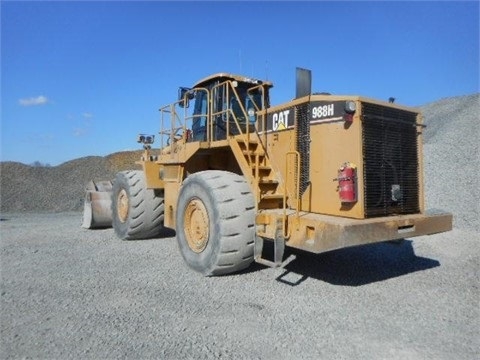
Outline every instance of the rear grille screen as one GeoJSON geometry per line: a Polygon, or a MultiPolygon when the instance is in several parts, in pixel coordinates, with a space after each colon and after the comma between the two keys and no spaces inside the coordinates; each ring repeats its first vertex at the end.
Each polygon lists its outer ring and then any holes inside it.
{"type": "Polygon", "coordinates": [[[383,216],[397,214],[419,213],[419,169],[417,153],[417,140],[416,113],[363,102],[362,107],[362,130],[363,144],[365,215],[367,217],[383,216]]]}

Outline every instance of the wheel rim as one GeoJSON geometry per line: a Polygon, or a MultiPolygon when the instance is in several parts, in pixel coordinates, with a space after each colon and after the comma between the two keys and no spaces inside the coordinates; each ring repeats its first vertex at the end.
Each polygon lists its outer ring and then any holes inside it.
{"type": "Polygon", "coordinates": [[[209,219],[207,211],[203,202],[199,199],[192,199],[185,208],[184,219],[184,229],[188,245],[193,252],[200,253],[206,248],[209,238],[209,219]]]}
{"type": "Polygon", "coordinates": [[[119,220],[123,223],[125,223],[127,219],[128,215],[129,207],[129,200],[127,192],[123,189],[118,193],[117,200],[117,213],[119,220]]]}

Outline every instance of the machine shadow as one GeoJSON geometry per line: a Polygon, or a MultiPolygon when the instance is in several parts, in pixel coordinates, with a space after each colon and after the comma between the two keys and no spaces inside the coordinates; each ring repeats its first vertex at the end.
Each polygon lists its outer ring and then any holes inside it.
{"type": "MultiPolygon", "coordinates": [[[[152,238],[140,239],[128,240],[128,241],[133,243],[137,241],[140,242],[155,240],[174,237],[176,236],[176,234],[175,230],[168,228],[163,228],[160,233],[156,236],[152,238]]],[[[114,231],[111,226],[106,226],[104,227],[98,227],[94,229],[84,229],[84,230],[100,232],[104,231],[108,231],[109,232],[114,231]]],[[[1,218],[0,221],[4,221],[1,218]]]]}
{"type": "MultiPolygon", "coordinates": [[[[157,236],[149,238],[128,240],[129,243],[142,242],[151,241],[155,241],[164,239],[169,238],[176,237],[176,233],[175,230],[168,228],[163,228],[157,236]]],[[[113,229],[108,229],[111,230],[113,229]]]]}
{"type": "Polygon", "coordinates": [[[297,286],[307,279],[312,278],[335,285],[350,286],[360,286],[393,278],[415,272],[429,269],[440,266],[440,262],[436,260],[417,256],[415,255],[411,240],[404,240],[399,243],[379,243],[342,249],[316,255],[293,249],[287,249],[285,259],[289,257],[294,259],[283,266],[284,272],[275,280],[293,286],[297,286]]]}

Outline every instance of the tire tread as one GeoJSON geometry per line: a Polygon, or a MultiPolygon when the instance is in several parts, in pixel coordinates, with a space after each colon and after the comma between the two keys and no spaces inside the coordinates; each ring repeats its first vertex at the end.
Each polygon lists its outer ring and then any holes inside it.
{"type": "Polygon", "coordinates": [[[190,256],[196,256],[188,253],[188,246],[180,244],[183,240],[178,237],[183,230],[177,220],[177,236],[182,254],[188,265],[207,276],[223,275],[240,271],[246,268],[253,262],[255,229],[255,207],[254,198],[249,185],[243,176],[231,172],[216,170],[209,170],[193,174],[186,179],[182,187],[187,187],[191,184],[202,185],[206,191],[211,193],[216,208],[219,216],[215,223],[219,226],[218,251],[212,252],[209,265],[204,268],[190,264],[190,256]]]}
{"type": "Polygon", "coordinates": [[[127,170],[117,174],[114,184],[114,188],[112,202],[113,226],[117,235],[124,240],[132,240],[152,238],[157,236],[163,231],[164,205],[163,197],[155,195],[154,190],[146,188],[143,172],[138,170],[127,170]],[[116,197],[122,186],[129,195],[129,204],[130,204],[127,221],[122,224],[116,217],[116,197]]]}

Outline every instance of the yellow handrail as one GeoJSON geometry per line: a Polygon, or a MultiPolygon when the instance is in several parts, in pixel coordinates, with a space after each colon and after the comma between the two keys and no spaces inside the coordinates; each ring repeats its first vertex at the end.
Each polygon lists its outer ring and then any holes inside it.
{"type": "Polygon", "coordinates": [[[296,217],[299,218],[300,198],[300,188],[299,184],[300,174],[300,153],[297,151],[290,151],[286,153],[286,164],[284,188],[283,199],[283,235],[286,240],[290,237],[289,229],[286,228],[287,216],[286,212],[287,208],[287,203],[286,201],[288,185],[288,181],[289,175],[288,177],[289,164],[288,159],[290,155],[294,156],[296,161],[294,162],[297,164],[296,171],[296,177],[297,181],[295,186],[296,206],[296,217]]]}

